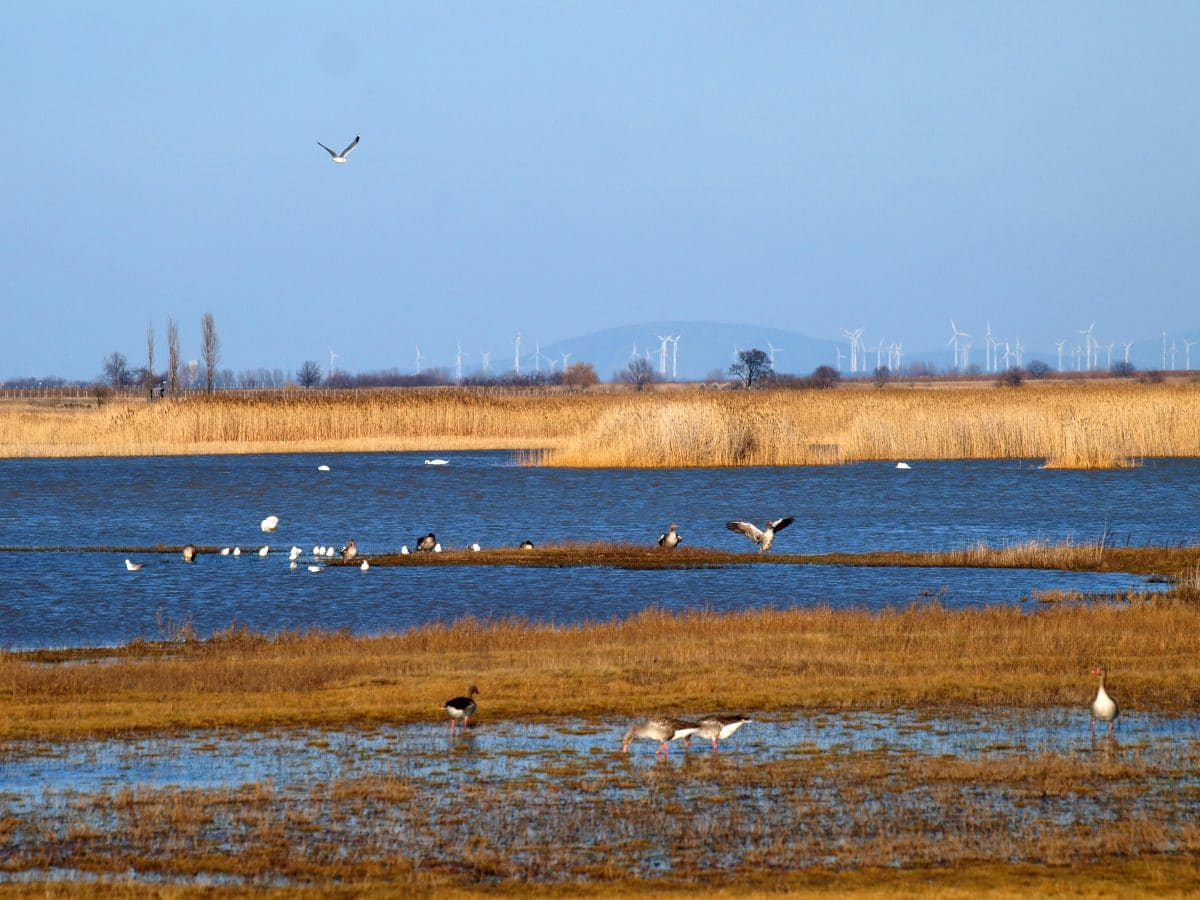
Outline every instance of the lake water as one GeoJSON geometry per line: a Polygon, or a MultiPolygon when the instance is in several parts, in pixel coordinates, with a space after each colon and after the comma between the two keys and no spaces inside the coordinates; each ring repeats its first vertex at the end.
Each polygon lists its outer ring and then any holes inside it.
{"type": "Polygon", "coordinates": [[[777,537],[777,550],[804,553],[953,549],[984,541],[998,546],[1032,540],[1095,542],[1105,530],[1110,544],[1200,544],[1200,460],[1150,461],[1142,468],[1096,472],[1042,470],[1030,461],[913,462],[911,470],[897,470],[891,462],[831,467],[675,470],[564,470],[518,466],[508,452],[439,453],[450,465],[425,466],[426,454],[303,454],[63,460],[0,460],[0,546],[237,545],[252,551],[268,542],[275,551],[268,558],[203,556],[193,567],[165,554],[0,552],[0,648],[114,645],[140,636],[156,638],[187,622],[203,636],[235,621],[259,628],[347,627],[358,633],[374,633],[463,616],[515,616],[563,622],[624,616],[649,606],[724,610],[760,606],[816,605],[875,608],[933,598],[951,606],[1019,602],[1034,590],[1114,591],[1146,587],[1143,579],[1126,575],[959,569],[873,569],[819,566],[766,566],[684,571],[468,567],[289,570],[286,549],[357,541],[361,554],[392,552],[433,529],[445,547],[517,545],[520,541],[654,541],[670,522],[678,522],[686,545],[751,552],[754,546],[722,526],[731,517],[753,521],[795,514],[797,523],[777,537]],[[277,533],[264,535],[258,523],[271,513],[281,518],[277,533]],[[125,572],[126,554],[147,563],[141,572],[125,572]]]}

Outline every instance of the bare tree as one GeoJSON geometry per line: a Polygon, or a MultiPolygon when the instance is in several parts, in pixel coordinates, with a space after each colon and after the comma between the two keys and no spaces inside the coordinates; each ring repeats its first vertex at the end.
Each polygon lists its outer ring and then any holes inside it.
{"type": "Polygon", "coordinates": [[[322,379],[321,369],[318,362],[310,360],[306,360],[302,365],[298,373],[297,379],[300,385],[305,388],[310,388],[319,385],[322,379]]]}
{"type": "Polygon", "coordinates": [[[114,389],[119,390],[129,384],[131,376],[127,359],[124,354],[114,351],[104,358],[103,367],[103,378],[114,389]]]}
{"type": "Polygon", "coordinates": [[[155,332],[152,319],[148,321],[146,336],[147,361],[145,373],[145,383],[147,390],[149,399],[153,400],[154,384],[155,376],[154,372],[155,354],[155,332]]]}
{"type": "Polygon", "coordinates": [[[746,389],[752,388],[755,382],[769,377],[773,373],[768,354],[760,349],[738,351],[738,360],[730,366],[729,373],[740,379],[746,389]]]}
{"type": "Polygon", "coordinates": [[[202,349],[201,353],[205,367],[206,392],[211,394],[213,390],[214,379],[216,375],[216,365],[220,357],[220,342],[215,327],[214,316],[207,312],[202,317],[201,329],[202,341],[202,349]]]}
{"type": "Polygon", "coordinates": [[[639,391],[643,390],[645,386],[653,382],[655,377],[653,367],[647,359],[639,356],[632,359],[626,368],[618,373],[618,379],[624,383],[633,385],[639,391]]]}
{"type": "Polygon", "coordinates": [[[170,316],[167,321],[168,367],[167,374],[170,393],[174,395],[180,387],[179,369],[180,365],[180,355],[178,323],[170,316]]]}
{"type": "Polygon", "coordinates": [[[569,366],[561,373],[561,380],[562,384],[572,389],[586,389],[599,383],[599,379],[592,364],[585,362],[580,362],[569,366]]]}

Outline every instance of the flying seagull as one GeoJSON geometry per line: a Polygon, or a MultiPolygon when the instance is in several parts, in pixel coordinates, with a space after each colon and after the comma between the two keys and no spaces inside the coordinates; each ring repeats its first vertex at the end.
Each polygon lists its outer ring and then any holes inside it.
{"type": "Polygon", "coordinates": [[[790,516],[766,522],[765,529],[761,531],[751,523],[738,521],[729,521],[726,527],[730,530],[742,534],[759,545],[759,553],[769,552],[776,534],[788,526],[794,521],[794,517],[790,516]]]}
{"type": "Polygon", "coordinates": [[[342,164],[346,163],[349,155],[359,142],[360,136],[356,135],[355,139],[345,148],[339,153],[336,152],[318,141],[317,144],[327,151],[330,155],[334,163],[342,164]]]}

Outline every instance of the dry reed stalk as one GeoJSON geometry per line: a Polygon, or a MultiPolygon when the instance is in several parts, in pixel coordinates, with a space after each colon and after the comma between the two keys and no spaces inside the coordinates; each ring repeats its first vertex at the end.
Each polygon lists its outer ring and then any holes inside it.
{"type": "Polygon", "coordinates": [[[668,697],[673,707],[769,711],[799,708],[959,707],[991,704],[1032,707],[1085,704],[1092,686],[1087,671],[1100,661],[1108,667],[1111,684],[1129,709],[1194,710],[1200,703],[1200,659],[1195,652],[1200,605],[1165,600],[1125,605],[1051,605],[1030,613],[1004,607],[959,611],[928,605],[876,613],[814,609],[762,610],[726,614],[645,612],[626,620],[574,626],[468,620],[366,639],[339,633],[262,635],[230,631],[207,641],[169,645],[135,644],[95,661],[95,652],[11,653],[0,655],[0,738],[78,736],[136,730],[164,731],[217,726],[252,728],[291,724],[332,725],[441,720],[440,703],[473,682],[481,687],[481,716],[533,719],[557,716],[605,717],[661,710],[668,697]],[[76,665],[46,665],[45,660],[79,659],[76,665]]]}

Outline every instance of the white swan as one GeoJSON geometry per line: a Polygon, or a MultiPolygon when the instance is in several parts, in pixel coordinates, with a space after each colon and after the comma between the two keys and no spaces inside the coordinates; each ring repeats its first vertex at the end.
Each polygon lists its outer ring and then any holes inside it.
{"type": "Polygon", "coordinates": [[[264,558],[268,556],[269,552],[269,545],[264,545],[258,552],[259,556],[264,558]]]}
{"type": "Polygon", "coordinates": [[[130,559],[126,558],[124,562],[127,570],[132,572],[141,570],[145,563],[133,563],[130,559]]]}
{"type": "Polygon", "coordinates": [[[240,547],[234,547],[232,551],[232,555],[236,557],[241,555],[240,547]]]}
{"type": "Polygon", "coordinates": [[[228,556],[231,552],[231,548],[225,547],[220,550],[220,556],[228,556]]]}
{"type": "Polygon", "coordinates": [[[279,522],[279,516],[272,515],[263,519],[260,524],[261,530],[264,532],[273,532],[277,529],[279,522]]]}
{"type": "Polygon", "coordinates": [[[896,469],[905,470],[911,469],[910,465],[904,462],[898,462],[895,467],[896,469]]]}
{"type": "Polygon", "coordinates": [[[323,464],[319,466],[318,465],[317,470],[321,472],[326,472],[330,471],[330,466],[323,464]]]}
{"type": "Polygon", "coordinates": [[[308,565],[308,571],[314,573],[322,571],[323,567],[318,565],[308,565]]]}
{"type": "Polygon", "coordinates": [[[440,458],[436,458],[432,459],[424,459],[424,465],[441,466],[449,464],[449,460],[444,459],[440,458]]]}

